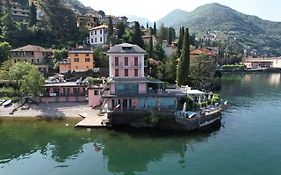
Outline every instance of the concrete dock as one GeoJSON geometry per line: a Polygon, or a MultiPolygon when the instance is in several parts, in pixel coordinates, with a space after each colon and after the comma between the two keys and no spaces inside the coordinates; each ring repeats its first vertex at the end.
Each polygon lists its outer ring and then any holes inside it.
{"type": "Polygon", "coordinates": [[[108,122],[109,122],[108,119],[108,115],[107,113],[101,114],[98,113],[89,115],[88,114],[84,114],[80,113],[79,115],[84,118],[84,119],[75,125],[77,127],[108,127],[110,126],[108,122]]]}

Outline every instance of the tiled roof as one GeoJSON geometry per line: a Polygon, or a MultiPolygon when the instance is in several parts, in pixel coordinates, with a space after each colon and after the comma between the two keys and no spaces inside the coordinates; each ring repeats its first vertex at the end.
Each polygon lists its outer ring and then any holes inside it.
{"type": "Polygon", "coordinates": [[[198,49],[194,50],[191,52],[189,53],[192,55],[201,55],[202,54],[210,56],[216,56],[216,54],[208,49],[201,48],[203,49],[198,49]]]}
{"type": "Polygon", "coordinates": [[[33,45],[27,45],[25,46],[11,50],[12,51],[33,51],[37,52],[35,51],[40,52],[52,52],[52,49],[46,49],[42,47],[33,45]]]}
{"type": "Polygon", "coordinates": [[[133,53],[139,53],[144,54],[147,52],[141,48],[137,45],[135,45],[127,43],[123,43],[123,44],[116,45],[109,49],[107,53],[109,54],[114,53],[119,53],[123,54],[130,53],[128,54],[133,53]]]}

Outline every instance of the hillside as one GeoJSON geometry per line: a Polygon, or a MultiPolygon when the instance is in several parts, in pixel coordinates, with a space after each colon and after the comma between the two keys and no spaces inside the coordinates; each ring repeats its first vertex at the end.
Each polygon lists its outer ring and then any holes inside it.
{"type": "Polygon", "coordinates": [[[233,40],[240,43],[246,49],[257,52],[258,55],[277,56],[281,56],[281,47],[280,49],[281,41],[281,22],[273,22],[261,19],[257,17],[244,14],[236,11],[228,7],[215,3],[212,4],[207,4],[198,8],[191,12],[184,14],[179,18],[178,12],[176,11],[169,14],[165,17],[160,20],[163,21],[170,21],[170,23],[165,23],[166,26],[171,26],[177,29],[181,26],[189,27],[191,32],[197,34],[197,36],[206,36],[207,38],[219,40],[233,40]]]}
{"type": "Polygon", "coordinates": [[[157,25],[160,26],[161,24],[165,24],[165,26],[173,26],[176,20],[178,22],[184,19],[188,14],[189,13],[185,11],[180,9],[176,9],[172,11],[168,14],[157,21],[157,25]]]}
{"type": "Polygon", "coordinates": [[[150,27],[151,26],[153,25],[152,22],[145,18],[136,16],[137,15],[123,15],[127,17],[129,22],[137,21],[141,24],[139,25],[146,26],[147,23],[150,27]]]}

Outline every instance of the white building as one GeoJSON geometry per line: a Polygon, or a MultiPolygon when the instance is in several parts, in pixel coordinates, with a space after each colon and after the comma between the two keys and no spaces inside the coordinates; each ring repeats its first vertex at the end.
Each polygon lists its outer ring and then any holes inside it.
{"type": "MultiPolygon", "coordinates": [[[[90,34],[89,41],[90,45],[96,46],[97,45],[102,45],[107,43],[108,35],[108,26],[106,25],[101,25],[96,27],[95,27],[90,30],[90,34]]],[[[117,36],[117,29],[114,28],[113,31],[114,29],[115,36],[117,36]]]]}

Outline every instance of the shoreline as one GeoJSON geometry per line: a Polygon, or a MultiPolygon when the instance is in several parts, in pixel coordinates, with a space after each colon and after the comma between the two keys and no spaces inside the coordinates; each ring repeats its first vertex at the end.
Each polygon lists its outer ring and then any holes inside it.
{"type": "Polygon", "coordinates": [[[5,108],[2,105],[0,108],[0,117],[5,117],[10,118],[8,117],[25,118],[77,118],[83,118],[78,114],[83,114],[88,116],[95,115],[99,112],[98,111],[93,109],[85,102],[65,102],[63,103],[39,103],[39,105],[30,105],[26,105],[16,111],[12,114],[10,113],[14,110],[13,109],[20,105],[17,103],[5,108]],[[28,107],[29,106],[29,109],[23,109],[28,107]]]}

